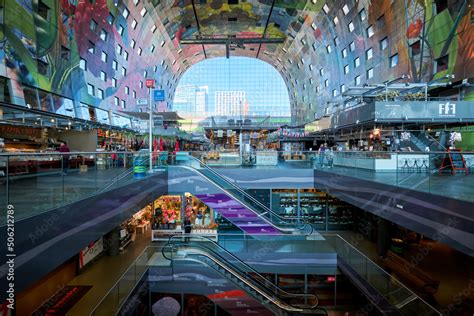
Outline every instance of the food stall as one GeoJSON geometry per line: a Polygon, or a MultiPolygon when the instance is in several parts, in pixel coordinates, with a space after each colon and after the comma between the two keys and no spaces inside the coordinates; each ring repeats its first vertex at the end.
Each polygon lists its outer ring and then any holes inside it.
{"type": "Polygon", "coordinates": [[[152,241],[167,240],[170,235],[184,234],[182,223],[186,217],[190,219],[192,227],[191,235],[203,235],[213,239],[217,240],[217,229],[218,225],[215,221],[215,212],[197,198],[189,193],[182,195],[166,195],[159,198],[154,202],[154,210],[152,220],[152,241]]]}

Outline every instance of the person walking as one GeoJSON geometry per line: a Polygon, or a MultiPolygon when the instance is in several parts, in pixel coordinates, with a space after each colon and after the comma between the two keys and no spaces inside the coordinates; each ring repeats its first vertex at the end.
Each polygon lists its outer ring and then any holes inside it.
{"type": "Polygon", "coordinates": [[[60,143],[59,152],[62,153],[62,161],[63,175],[66,175],[69,168],[69,154],[64,154],[70,152],[70,150],[66,142],[62,142],[60,143]]]}
{"type": "Polygon", "coordinates": [[[319,150],[319,163],[321,168],[323,168],[324,164],[325,153],[326,149],[326,143],[322,144],[321,143],[319,150]]]}
{"type": "Polygon", "coordinates": [[[191,222],[189,218],[190,217],[186,217],[183,223],[184,227],[185,237],[185,242],[189,242],[189,235],[191,234],[192,226],[191,222]]]}

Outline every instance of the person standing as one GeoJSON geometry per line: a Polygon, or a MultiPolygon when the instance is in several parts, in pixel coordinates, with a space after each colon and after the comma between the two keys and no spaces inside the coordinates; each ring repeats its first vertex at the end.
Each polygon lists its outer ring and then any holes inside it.
{"type": "Polygon", "coordinates": [[[67,172],[69,168],[69,154],[64,154],[70,152],[70,150],[66,142],[61,142],[60,145],[59,152],[62,153],[62,160],[63,174],[67,174],[67,172]]]}
{"type": "Polygon", "coordinates": [[[319,150],[319,163],[321,168],[323,168],[324,164],[325,153],[326,149],[326,144],[324,143],[325,144],[321,144],[319,150]]]}
{"type": "Polygon", "coordinates": [[[189,235],[191,234],[192,226],[191,222],[189,218],[190,217],[186,217],[183,223],[184,227],[185,237],[185,242],[188,242],[189,240],[189,235]]]}

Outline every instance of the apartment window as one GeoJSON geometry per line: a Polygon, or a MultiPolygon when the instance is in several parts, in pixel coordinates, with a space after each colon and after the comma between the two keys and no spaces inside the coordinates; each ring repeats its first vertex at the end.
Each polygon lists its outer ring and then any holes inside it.
{"type": "Polygon", "coordinates": [[[132,93],[133,98],[135,98],[136,100],[137,95],[135,90],[133,90],[132,93]]]}
{"type": "Polygon", "coordinates": [[[446,9],[448,8],[448,1],[446,0],[435,0],[435,4],[436,12],[435,14],[439,14],[440,13],[446,9]]]}
{"type": "Polygon", "coordinates": [[[335,46],[339,45],[340,43],[340,41],[338,37],[337,36],[334,38],[334,42],[335,46]]]}
{"type": "Polygon", "coordinates": [[[125,49],[125,51],[123,51],[123,59],[128,60],[128,53],[125,49]]]}
{"type": "Polygon", "coordinates": [[[103,90],[99,88],[97,90],[97,96],[98,98],[103,100],[104,98],[104,90],[103,90]]]}
{"type": "Polygon", "coordinates": [[[127,71],[125,67],[122,67],[122,75],[125,76],[126,76],[126,73],[127,71]]]}
{"type": "Polygon", "coordinates": [[[113,14],[109,13],[108,18],[107,16],[107,21],[109,25],[112,25],[115,18],[113,14]]]}
{"type": "Polygon", "coordinates": [[[80,59],[79,64],[79,68],[83,70],[87,71],[87,61],[85,59],[81,58],[80,59]]]}
{"type": "Polygon", "coordinates": [[[327,4],[324,4],[323,9],[323,10],[327,15],[329,12],[329,8],[327,4]]]}
{"type": "Polygon", "coordinates": [[[130,94],[130,88],[127,86],[125,86],[125,94],[128,95],[130,94]]]}
{"type": "Polygon", "coordinates": [[[386,16],[382,15],[377,19],[377,25],[380,29],[381,28],[385,26],[385,17],[386,16]]]}
{"type": "Polygon", "coordinates": [[[112,61],[112,66],[114,70],[118,70],[118,62],[115,60],[112,61]]]}
{"type": "Polygon", "coordinates": [[[342,10],[344,14],[345,15],[347,15],[348,14],[350,10],[347,4],[345,4],[342,9],[342,10]]]}
{"type": "Polygon", "coordinates": [[[374,30],[373,25],[370,25],[367,29],[366,31],[368,39],[369,38],[371,38],[374,34],[374,30]]]}
{"type": "Polygon", "coordinates": [[[128,18],[128,17],[130,13],[130,12],[125,6],[124,8],[122,14],[124,18],[128,18]]]}
{"type": "Polygon", "coordinates": [[[338,90],[334,89],[333,88],[332,93],[333,97],[336,97],[338,94],[338,90]]]}
{"type": "Polygon", "coordinates": [[[419,39],[418,41],[417,41],[410,45],[410,48],[411,56],[415,56],[420,54],[421,52],[421,47],[419,39]]]}
{"type": "Polygon", "coordinates": [[[117,86],[117,79],[116,78],[112,78],[112,86],[116,88],[117,86]]]}
{"type": "Polygon", "coordinates": [[[364,8],[360,10],[359,13],[360,20],[363,21],[367,19],[367,14],[365,9],[364,8]]]}
{"type": "Polygon", "coordinates": [[[132,29],[136,29],[138,23],[134,18],[131,24],[132,29]]]}
{"type": "Polygon", "coordinates": [[[88,94],[92,96],[94,96],[95,95],[94,90],[94,86],[90,84],[87,84],[88,94]]]}
{"type": "Polygon", "coordinates": [[[333,22],[335,26],[339,23],[339,20],[337,16],[333,18],[333,22]]]}
{"type": "Polygon", "coordinates": [[[348,23],[348,28],[349,32],[353,32],[355,28],[353,23],[352,21],[348,23]]]}
{"type": "Polygon", "coordinates": [[[314,67],[313,66],[312,64],[309,64],[309,68],[311,72],[312,71],[314,67]]]}
{"type": "Polygon", "coordinates": [[[331,53],[332,51],[332,49],[330,45],[327,45],[326,47],[327,53],[331,53]]]}
{"type": "Polygon", "coordinates": [[[143,17],[147,14],[147,10],[144,8],[140,11],[140,15],[143,17]]]}
{"type": "Polygon", "coordinates": [[[388,48],[388,37],[383,38],[380,42],[380,46],[381,50],[386,50],[384,49],[388,48]]]}
{"type": "Polygon", "coordinates": [[[398,54],[395,54],[391,56],[389,60],[390,64],[390,68],[392,68],[398,65],[398,54]]]}
{"type": "Polygon", "coordinates": [[[121,25],[119,25],[117,29],[118,33],[121,35],[123,35],[124,31],[124,27],[121,25]]]}
{"type": "Polygon", "coordinates": [[[101,60],[106,63],[108,58],[108,57],[107,53],[103,52],[101,54],[101,60]]]}
{"type": "Polygon", "coordinates": [[[157,71],[157,67],[156,64],[153,68],[153,72],[156,72],[157,71]]]}
{"type": "Polygon", "coordinates": [[[125,109],[126,107],[126,101],[122,99],[121,101],[121,105],[122,109],[125,109]]]}
{"type": "Polygon", "coordinates": [[[317,25],[314,23],[312,23],[311,26],[313,30],[316,30],[317,29],[317,25]]]}
{"type": "Polygon", "coordinates": [[[150,50],[151,53],[154,53],[155,47],[155,45],[151,45],[150,50]]]}
{"type": "Polygon", "coordinates": [[[322,68],[320,68],[319,72],[320,76],[324,76],[324,69],[322,68]]]}
{"type": "Polygon", "coordinates": [[[352,41],[349,45],[349,49],[351,52],[355,51],[355,43],[353,42],[352,41]]]}
{"type": "Polygon", "coordinates": [[[103,29],[102,29],[100,34],[100,38],[104,41],[107,41],[108,35],[108,33],[103,29]]]}
{"type": "Polygon", "coordinates": [[[142,52],[142,48],[140,46],[138,49],[138,56],[141,56],[142,52]]]}
{"type": "Polygon", "coordinates": [[[367,70],[367,79],[369,79],[373,78],[373,68],[371,68],[367,70]]]}
{"type": "Polygon", "coordinates": [[[328,87],[329,85],[329,81],[327,78],[324,82],[325,87],[328,87]]]}
{"type": "Polygon", "coordinates": [[[143,76],[144,77],[146,78],[148,74],[146,69],[145,71],[144,69],[143,76]]]}
{"type": "Polygon", "coordinates": [[[139,4],[140,0],[133,0],[134,5],[137,6],[139,4]]]}
{"type": "Polygon", "coordinates": [[[39,59],[37,59],[37,65],[38,73],[41,75],[48,77],[50,76],[49,69],[49,64],[39,59]]]}
{"type": "Polygon", "coordinates": [[[135,48],[136,44],[136,42],[133,38],[130,43],[130,46],[132,49],[135,48]]]}
{"type": "Polygon", "coordinates": [[[100,79],[105,82],[107,80],[107,76],[105,72],[103,71],[101,71],[100,74],[100,79]]]}
{"type": "Polygon", "coordinates": [[[61,58],[64,60],[69,61],[70,59],[70,50],[67,48],[63,46],[61,46],[61,58]]]}
{"type": "Polygon", "coordinates": [[[97,25],[98,25],[96,21],[93,19],[91,19],[90,22],[90,30],[94,32],[97,30],[97,25]]]}
{"type": "Polygon", "coordinates": [[[356,68],[360,66],[360,58],[358,57],[354,59],[354,67],[356,68]]]}
{"type": "Polygon", "coordinates": [[[155,32],[157,28],[156,24],[155,26],[154,24],[151,29],[151,32],[154,33],[155,33],[155,32]]]}
{"type": "Polygon", "coordinates": [[[310,78],[309,81],[312,86],[314,83],[314,82],[313,78],[310,78]]]}
{"type": "Polygon", "coordinates": [[[360,76],[356,76],[354,79],[354,83],[357,87],[358,84],[359,86],[361,82],[361,78],[360,76]]]}
{"type": "Polygon", "coordinates": [[[87,50],[89,53],[94,54],[95,52],[95,44],[90,41],[89,42],[89,48],[87,50]]]}
{"type": "Polygon", "coordinates": [[[303,44],[304,47],[306,45],[306,41],[303,39],[301,39],[301,43],[303,44]]]}
{"type": "Polygon", "coordinates": [[[344,84],[340,86],[340,90],[341,94],[345,92],[346,90],[346,88],[344,84]]]}
{"type": "Polygon", "coordinates": [[[444,71],[448,69],[449,61],[449,55],[444,55],[446,56],[441,57],[437,59],[436,58],[436,63],[435,72],[439,72],[444,71]]]}
{"type": "Polygon", "coordinates": [[[165,40],[162,40],[160,44],[160,45],[162,48],[165,44],[166,43],[165,40]]]}
{"type": "Polygon", "coordinates": [[[344,74],[348,74],[350,70],[350,69],[349,65],[345,65],[344,68],[344,74]]]}
{"type": "Polygon", "coordinates": [[[143,81],[139,81],[139,87],[142,88],[143,88],[143,81]]]}
{"type": "Polygon", "coordinates": [[[366,51],[366,60],[369,60],[373,58],[373,50],[374,49],[370,48],[366,51]]]}
{"type": "Polygon", "coordinates": [[[116,53],[119,55],[121,55],[123,50],[122,46],[119,44],[118,45],[116,49],[116,53]]]}
{"type": "Polygon", "coordinates": [[[344,48],[341,52],[343,58],[346,58],[348,54],[347,49],[348,48],[344,48]]]}
{"type": "Polygon", "coordinates": [[[49,21],[49,16],[50,8],[46,5],[42,2],[44,1],[39,1],[38,6],[38,13],[44,20],[49,21]]]}
{"type": "Polygon", "coordinates": [[[316,92],[318,93],[321,92],[321,87],[318,85],[316,88],[316,92]]]}
{"type": "Polygon", "coordinates": [[[114,97],[114,104],[115,106],[119,106],[119,98],[118,97],[114,97]]]}

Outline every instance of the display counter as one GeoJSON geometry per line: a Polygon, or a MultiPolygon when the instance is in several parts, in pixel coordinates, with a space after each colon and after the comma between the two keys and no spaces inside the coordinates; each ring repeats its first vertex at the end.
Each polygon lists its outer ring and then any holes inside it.
{"type": "Polygon", "coordinates": [[[256,165],[265,166],[276,166],[278,163],[278,152],[276,151],[257,151],[256,154],[256,165]]]}
{"type": "Polygon", "coordinates": [[[184,239],[184,237],[190,237],[190,238],[194,237],[203,236],[209,238],[214,241],[218,242],[218,235],[216,229],[193,229],[190,234],[185,234],[181,227],[178,227],[174,230],[167,229],[161,230],[152,230],[152,241],[166,241],[171,237],[169,236],[182,235],[184,239]]]}
{"type": "Polygon", "coordinates": [[[206,163],[210,166],[227,166],[231,165],[240,166],[241,164],[241,158],[239,154],[237,153],[210,153],[205,159],[206,163]]]}
{"type": "Polygon", "coordinates": [[[334,154],[334,166],[350,167],[378,171],[395,171],[398,169],[413,167],[416,160],[416,166],[422,168],[428,168],[430,158],[429,153],[425,154],[394,153],[386,152],[388,153],[352,152],[338,152],[334,154]]]}

